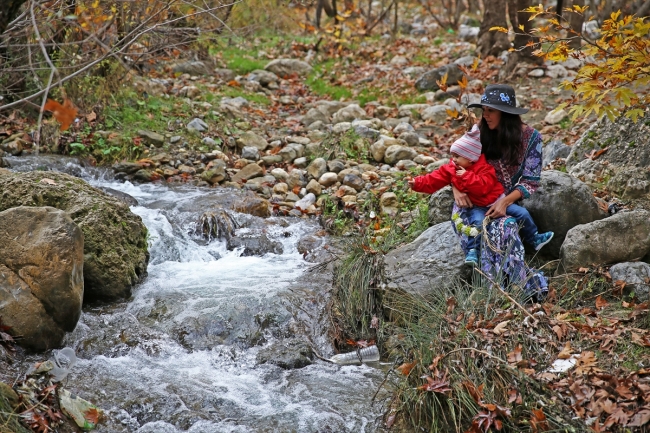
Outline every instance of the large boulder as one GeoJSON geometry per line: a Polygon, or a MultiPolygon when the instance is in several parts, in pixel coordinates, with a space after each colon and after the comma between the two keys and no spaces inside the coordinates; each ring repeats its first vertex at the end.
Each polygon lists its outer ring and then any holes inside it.
{"type": "Polygon", "coordinates": [[[627,212],[621,212],[607,218],[587,224],[579,225],[569,230],[560,251],[561,269],[568,271],[572,271],[582,267],[615,263],[637,260],[647,255],[650,251],[650,211],[642,210],[636,210],[627,212]]]}
{"type": "Polygon", "coordinates": [[[447,186],[432,194],[429,199],[428,214],[429,224],[434,225],[446,222],[451,220],[452,210],[454,199],[452,188],[447,186]]]}
{"type": "Polygon", "coordinates": [[[470,275],[470,270],[464,263],[464,255],[460,247],[460,242],[455,233],[450,222],[446,222],[430,227],[414,241],[390,252],[385,256],[386,272],[389,287],[396,287],[413,294],[426,295],[439,288],[448,286],[461,279],[467,279],[470,275]]]}
{"type": "Polygon", "coordinates": [[[84,292],[83,274],[84,246],[84,234],[66,212],[50,207],[27,207],[21,206],[0,212],[0,308],[3,324],[9,326],[14,334],[23,337],[16,340],[24,347],[37,351],[43,351],[60,345],[66,332],[73,331],[80,316],[84,292]]]}
{"type": "Polygon", "coordinates": [[[128,205],[116,198],[91,186],[83,180],[63,173],[35,171],[22,173],[4,172],[0,173],[0,211],[19,206],[28,206],[32,207],[51,206],[67,212],[84,234],[84,300],[92,301],[96,300],[111,301],[130,296],[132,287],[146,276],[149,257],[147,246],[147,230],[140,217],[131,212],[128,205]]]}
{"type": "Polygon", "coordinates": [[[570,175],[559,171],[550,170],[542,172],[539,189],[523,202],[524,207],[529,211],[538,228],[539,232],[553,231],[555,235],[551,242],[542,250],[544,254],[555,258],[559,257],[560,248],[568,231],[575,226],[588,223],[605,218],[608,214],[600,208],[589,187],[579,180],[570,175]]]}

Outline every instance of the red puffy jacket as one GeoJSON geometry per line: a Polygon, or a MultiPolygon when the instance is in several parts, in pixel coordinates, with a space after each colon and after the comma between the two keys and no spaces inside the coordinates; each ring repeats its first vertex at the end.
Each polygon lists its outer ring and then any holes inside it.
{"type": "Polygon", "coordinates": [[[454,186],[460,191],[466,193],[474,205],[484,207],[492,204],[504,193],[504,189],[497,179],[495,169],[486,161],[485,157],[482,153],[477,162],[467,169],[463,176],[457,176],[456,173],[457,168],[453,161],[428,174],[414,178],[413,190],[419,192],[432,194],[444,187],[450,184],[454,186]]]}

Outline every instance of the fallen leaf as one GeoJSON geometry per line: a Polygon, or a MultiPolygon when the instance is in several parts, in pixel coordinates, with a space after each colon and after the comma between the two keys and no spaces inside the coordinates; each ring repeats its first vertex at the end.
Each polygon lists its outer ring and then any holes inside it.
{"type": "Polygon", "coordinates": [[[509,322],[509,320],[508,320],[501,322],[494,327],[493,332],[494,334],[499,335],[503,334],[504,333],[507,331],[507,326],[509,322]]]}
{"type": "Polygon", "coordinates": [[[414,361],[410,363],[404,363],[398,367],[397,366],[397,370],[401,372],[404,376],[408,376],[413,368],[417,364],[417,360],[414,361]]]}
{"type": "Polygon", "coordinates": [[[47,178],[44,178],[40,180],[40,183],[42,183],[50,185],[57,185],[55,181],[51,179],[47,178]]]}
{"type": "Polygon", "coordinates": [[[75,108],[70,100],[66,98],[64,101],[63,105],[49,98],[43,108],[46,111],[51,111],[56,120],[60,123],[60,130],[63,131],[67,130],[74,120],[77,114],[77,109],[75,108]]]}
{"type": "Polygon", "coordinates": [[[646,424],[650,421],[650,407],[644,406],[640,411],[635,414],[627,425],[627,426],[632,427],[640,427],[646,424]]]}
{"type": "Polygon", "coordinates": [[[558,358],[561,359],[568,359],[570,358],[572,354],[572,350],[570,342],[567,341],[562,351],[558,354],[558,358]]]}
{"type": "Polygon", "coordinates": [[[94,408],[90,408],[89,410],[84,413],[84,416],[87,421],[93,424],[97,424],[99,420],[100,414],[98,410],[94,408]]]}
{"type": "Polygon", "coordinates": [[[596,308],[600,310],[601,309],[602,309],[608,305],[608,303],[600,294],[596,299],[596,308]]]}
{"type": "Polygon", "coordinates": [[[507,354],[507,360],[509,364],[516,364],[521,361],[523,359],[521,354],[522,350],[522,346],[518,345],[513,351],[507,354]]]}
{"type": "Polygon", "coordinates": [[[87,122],[91,122],[97,119],[97,115],[93,110],[92,112],[86,115],[86,118],[87,122]]]}

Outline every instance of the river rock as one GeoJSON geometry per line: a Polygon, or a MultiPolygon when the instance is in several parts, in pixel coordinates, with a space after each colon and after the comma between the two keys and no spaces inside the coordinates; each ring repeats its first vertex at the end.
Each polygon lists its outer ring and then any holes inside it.
{"type": "Polygon", "coordinates": [[[568,174],[554,170],[542,171],[539,189],[527,199],[523,200],[523,205],[530,213],[537,226],[539,232],[554,231],[554,236],[550,243],[542,250],[544,254],[554,258],[559,256],[561,246],[568,231],[575,226],[592,222],[606,217],[607,213],[600,208],[589,187],[579,180],[568,174]]]}
{"type": "Polygon", "coordinates": [[[262,198],[252,194],[237,202],[233,205],[233,209],[238,212],[247,214],[259,217],[266,218],[271,215],[269,203],[268,201],[262,198]]]}
{"type": "Polygon", "coordinates": [[[205,181],[212,185],[218,184],[227,178],[226,167],[225,161],[218,159],[216,159],[211,162],[212,166],[213,167],[201,173],[200,179],[205,181]]]}
{"type": "Polygon", "coordinates": [[[324,124],[329,124],[329,115],[325,111],[318,108],[310,108],[307,112],[300,120],[303,125],[309,126],[317,122],[321,122],[324,124]]]}
{"type": "Polygon", "coordinates": [[[430,195],[428,207],[428,216],[429,224],[433,226],[434,225],[450,221],[452,213],[452,209],[454,202],[454,198],[452,189],[449,185],[430,195]]]}
{"type": "Polygon", "coordinates": [[[247,146],[243,148],[242,149],[242,158],[255,161],[259,159],[259,150],[257,147],[253,146],[247,146]]]}
{"type": "Polygon", "coordinates": [[[257,364],[263,364],[267,363],[276,365],[284,370],[301,368],[311,364],[313,359],[313,353],[309,344],[303,340],[294,338],[292,339],[286,339],[272,343],[267,347],[260,350],[257,355],[257,364]]]}
{"type": "Polygon", "coordinates": [[[255,163],[247,165],[240,170],[236,174],[232,176],[232,182],[238,182],[250,179],[264,175],[264,171],[262,167],[255,163]]]}
{"type": "Polygon", "coordinates": [[[337,181],[338,183],[338,176],[336,173],[332,172],[326,172],[319,178],[318,182],[325,187],[328,187],[334,185],[337,181]]]}
{"type": "Polygon", "coordinates": [[[624,289],[626,293],[634,292],[635,295],[643,302],[650,300],[650,266],[648,263],[640,262],[626,262],[613,265],[609,270],[613,282],[620,281],[626,282],[624,289]]]}
{"type": "Polygon", "coordinates": [[[343,177],[342,184],[354,188],[358,192],[363,189],[365,185],[365,181],[361,177],[357,175],[352,173],[348,173],[343,177]]]}
{"type": "Polygon", "coordinates": [[[272,83],[279,81],[279,77],[274,73],[270,71],[266,70],[255,70],[248,74],[247,80],[251,81],[255,81],[259,82],[263,86],[268,87],[272,83]]]}
{"type": "Polygon", "coordinates": [[[572,272],[580,267],[585,267],[637,260],[647,255],[650,251],[650,211],[642,210],[636,210],[627,212],[621,212],[607,218],[587,224],[579,225],[569,230],[560,251],[561,269],[572,272]]]}
{"type": "Polygon", "coordinates": [[[447,111],[451,109],[445,105],[436,105],[428,108],[423,111],[421,115],[422,120],[428,121],[432,121],[438,124],[444,123],[447,119],[448,115],[447,111]]]}
{"type": "Polygon", "coordinates": [[[386,150],[388,146],[386,145],[384,140],[380,139],[371,145],[369,151],[373,159],[377,162],[383,162],[386,150]]]}
{"type": "Polygon", "coordinates": [[[149,257],[147,246],[147,230],[140,217],[132,213],[127,205],[115,198],[77,178],[63,173],[35,171],[22,173],[0,173],[0,211],[19,206],[28,206],[32,207],[51,206],[67,212],[82,231],[84,235],[84,264],[83,268],[85,301],[112,301],[130,296],[132,287],[146,276],[149,257]]]}
{"type": "Polygon", "coordinates": [[[290,172],[288,177],[286,181],[290,189],[295,189],[293,188],[297,187],[303,188],[306,184],[305,173],[301,170],[295,169],[290,172]]]}
{"type": "Polygon", "coordinates": [[[406,146],[398,145],[392,145],[387,148],[385,153],[384,160],[386,164],[394,165],[396,163],[401,160],[412,160],[419,154],[415,150],[406,146]]]}
{"type": "Polygon", "coordinates": [[[315,158],[309,165],[306,169],[309,176],[314,179],[319,179],[327,170],[327,161],[323,158],[315,158]]]}
{"type": "Polygon", "coordinates": [[[464,255],[460,247],[460,243],[449,221],[431,227],[424,232],[414,241],[390,252],[385,256],[386,272],[389,287],[396,287],[416,295],[427,295],[442,287],[450,287],[455,281],[470,277],[470,270],[464,263],[464,255]]]}
{"type": "Polygon", "coordinates": [[[23,153],[24,148],[21,140],[17,139],[15,140],[11,140],[3,142],[0,146],[0,149],[14,156],[18,156],[23,153]]]}
{"type": "Polygon", "coordinates": [[[138,171],[144,167],[138,163],[128,162],[118,162],[120,163],[115,163],[112,167],[115,173],[121,173],[132,174],[138,171]]]}
{"type": "Polygon", "coordinates": [[[306,187],[306,191],[313,194],[317,197],[321,195],[322,191],[322,187],[320,183],[316,180],[315,179],[311,179],[307,185],[306,187]]]}
{"type": "Polygon", "coordinates": [[[270,146],[266,139],[255,133],[250,131],[246,131],[241,134],[236,140],[237,145],[241,150],[245,147],[256,147],[260,152],[265,150],[270,146]]]}
{"type": "Polygon", "coordinates": [[[436,91],[440,88],[436,81],[440,81],[443,76],[447,73],[447,83],[452,84],[457,83],[465,75],[457,65],[452,63],[429,71],[425,73],[415,81],[415,88],[421,91],[430,90],[436,91]]]}
{"type": "Polygon", "coordinates": [[[23,337],[16,341],[21,345],[32,350],[41,351],[59,346],[66,332],[73,331],[80,316],[84,292],[83,274],[84,260],[84,238],[81,230],[64,211],[51,207],[30,207],[20,206],[0,212],[0,308],[3,324],[10,327],[13,334],[23,337]]]}
{"type": "Polygon", "coordinates": [[[188,131],[195,132],[202,132],[208,130],[208,125],[202,119],[198,118],[195,118],[187,124],[187,127],[188,131]]]}
{"type": "Polygon", "coordinates": [[[257,234],[246,234],[235,236],[227,240],[227,249],[230,251],[237,249],[242,249],[241,255],[242,257],[253,256],[262,256],[268,253],[278,254],[278,255],[283,253],[283,248],[281,243],[276,241],[271,241],[265,233],[257,234]]]}
{"type": "Polygon", "coordinates": [[[139,204],[138,200],[132,196],[124,192],[116,190],[112,188],[106,187],[98,187],[103,191],[112,196],[117,198],[121,201],[129,206],[138,206],[139,204]]]}
{"type": "Polygon", "coordinates": [[[546,123],[550,125],[554,125],[559,123],[565,118],[569,115],[568,114],[565,110],[561,109],[557,110],[554,110],[550,112],[545,116],[544,121],[546,123]]]}
{"type": "Polygon", "coordinates": [[[342,108],[335,113],[332,118],[332,122],[335,124],[345,122],[351,122],[356,119],[364,119],[368,117],[366,111],[357,104],[351,104],[343,108],[342,108]]]}
{"type": "Polygon", "coordinates": [[[396,194],[392,192],[386,192],[381,195],[380,200],[380,208],[382,215],[387,215],[393,217],[397,215],[398,211],[398,207],[399,203],[396,194]]]}
{"type": "Polygon", "coordinates": [[[312,68],[308,63],[297,59],[275,59],[268,63],[264,68],[266,70],[274,73],[279,77],[284,77],[296,74],[300,76],[304,76],[311,72],[312,68]]]}
{"type": "Polygon", "coordinates": [[[162,147],[165,140],[164,136],[155,132],[145,130],[141,130],[137,132],[140,138],[141,137],[145,143],[154,145],[156,147],[162,147]]]}

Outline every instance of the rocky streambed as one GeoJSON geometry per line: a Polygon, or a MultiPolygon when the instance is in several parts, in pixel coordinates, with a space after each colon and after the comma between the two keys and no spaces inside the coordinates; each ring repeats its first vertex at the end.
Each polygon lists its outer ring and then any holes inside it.
{"type": "MultiPolygon", "coordinates": [[[[314,220],[283,217],[264,218],[232,210],[246,200],[246,195],[234,190],[152,184],[137,185],[113,180],[112,174],[90,167],[83,167],[72,159],[10,159],[13,170],[26,171],[46,166],[85,178],[89,183],[131,203],[131,210],[141,217],[148,231],[150,257],[147,276],[133,290],[130,299],[109,304],[86,305],[75,330],[66,336],[63,344],[74,349],[78,359],[63,386],[100,407],[106,415],[95,431],[102,432],[340,432],[344,431],[369,432],[380,431],[381,404],[370,403],[384,375],[379,366],[337,366],[315,359],[312,349],[327,357],[334,353],[326,335],[328,329],[324,305],[332,281],[327,274],[309,271],[313,264],[304,260],[327,241],[314,220]],[[227,215],[232,225],[220,234],[205,237],[204,224],[206,215],[227,215]],[[228,239],[250,239],[239,245],[228,239]]],[[[47,358],[47,353],[16,358],[0,375],[1,380],[14,381],[33,363],[47,358]]]]}

